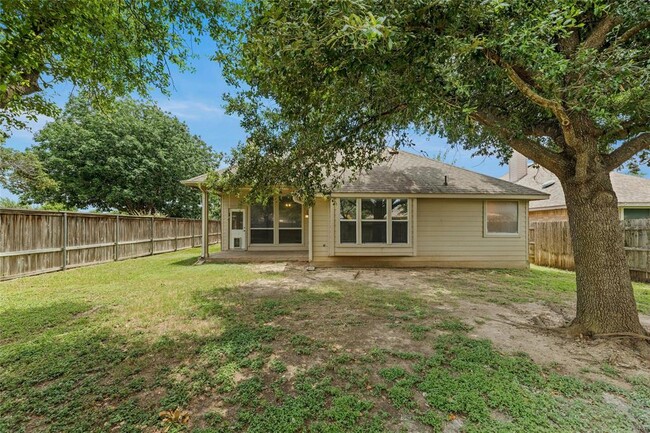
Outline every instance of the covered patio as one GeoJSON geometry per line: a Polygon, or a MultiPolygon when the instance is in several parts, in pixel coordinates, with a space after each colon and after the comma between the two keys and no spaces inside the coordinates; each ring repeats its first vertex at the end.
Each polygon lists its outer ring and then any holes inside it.
{"type": "MultiPolygon", "coordinates": [[[[211,194],[206,186],[207,173],[181,182],[185,186],[196,188],[200,190],[202,199],[202,231],[201,256],[199,262],[208,263],[261,263],[284,262],[310,262],[309,251],[305,249],[297,249],[283,250],[275,249],[271,250],[267,249],[263,250],[240,249],[232,248],[227,241],[225,247],[223,244],[224,240],[229,238],[227,231],[231,228],[228,219],[231,215],[222,208],[221,223],[221,238],[222,246],[221,251],[210,251],[210,246],[208,241],[210,236],[209,229],[209,214],[211,194]]],[[[246,224],[243,221],[239,224],[246,224]]]]}

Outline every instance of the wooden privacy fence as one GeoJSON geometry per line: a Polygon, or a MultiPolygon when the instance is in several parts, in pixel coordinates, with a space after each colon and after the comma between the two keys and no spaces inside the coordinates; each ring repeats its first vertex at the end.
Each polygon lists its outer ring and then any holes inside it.
{"type": "MultiPolygon", "coordinates": [[[[569,230],[568,221],[539,221],[530,223],[529,232],[529,261],[535,264],[569,270],[573,270],[575,266],[569,230]]],[[[639,281],[650,281],[650,219],[634,219],[621,222],[624,230],[625,248],[632,278],[639,281]]]]}
{"type": "MultiPolygon", "coordinates": [[[[107,262],[175,251],[201,245],[201,220],[98,214],[70,212],[59,212],[7,209],[0,209],[0,280],[107,262]]],[[[221,237],[219,221],[209,221],[209,244],[220,243],[221,237]]]]}

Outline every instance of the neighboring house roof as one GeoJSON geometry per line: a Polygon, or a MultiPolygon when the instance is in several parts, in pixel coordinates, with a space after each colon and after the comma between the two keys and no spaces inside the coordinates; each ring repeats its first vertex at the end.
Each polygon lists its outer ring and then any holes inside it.
{"type": "MultiPolygon", "coordinates": [[[[542,200],[548,197],[546,193],[538,190],[460,168],[433,159],[400,150],[387,152],[387,159],[368,171],[357,176],[355,180],[345,183],[334,190],[332,194],[373,193],[441,195],[482,195],[518,197],[534,200],[542,200]]],[[[189,186],[198,186],[205,181],[207,175],[202,175],[181,182],[189,186]]]]}
{"type": "MultiPolygon", "coordinates": [[[[562,187],[559,180],[554,174],[542,167],[534,164],[528,165],[527,174],[515,183],[522,186],[539,190],[544,192],[550,194],[550,199],[531,202],[529,206],[530,210],[540,210],[566,208],[566,203],[562,187]],[[542,188],[543,183],[549,184],[555,182],[546,188],[542,188]]],[[[618,199],[619,206],[650,206],[650,179],[637,176],[628,175],[616,172],[612,172],[610,175],[613,187],[618,199]]],[[[507,174],[501,178],[506,180],[509,174],[507,174]]]]}

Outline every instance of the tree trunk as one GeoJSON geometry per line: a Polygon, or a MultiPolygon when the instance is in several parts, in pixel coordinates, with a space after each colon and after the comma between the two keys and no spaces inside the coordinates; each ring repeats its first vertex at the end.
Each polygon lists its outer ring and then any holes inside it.
{"type": "Polygon", "coordinates": [[[562,184],[565,195],[575,261],[577,292],[577,311],[571,330],[578,334],[589,335],[596,334],[628,332],[646,334],[639,320],[624,248],[623,230],[620,223],[617,200],[608,172],[603,171],[599,173],[591,172],[585,180],[578,182],[575,178],[563,179],[562,184]]]}

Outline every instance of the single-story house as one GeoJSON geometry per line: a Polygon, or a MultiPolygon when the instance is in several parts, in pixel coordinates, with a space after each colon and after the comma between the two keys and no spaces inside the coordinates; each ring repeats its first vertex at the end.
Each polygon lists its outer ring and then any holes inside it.
{"type": "MultiPolygon", "coordinates": [[[[327,196],[318,196],[310,208],[301,204],[288,189],[265,204],[249,204],[243,199],[247,191],[236,194],[217,193],[221,199],[222,219],[222,251],[214,256],[224,256],[235,251],[240,258],[244,252],[252,255],[261,252],[281,255],[288,252],[303,254],[305,259],[317,266],[371,266],[501,268],[526,268],[528,264],[528,217],[529,201],[548,198],[544,192],[453,166],[409,152],[389,150],[384,161],[352,181],[345,183],[327,196]]],[[[182,182],[186,185],[203,189],[204,210],[210,197],[205,187],[206,174],[182,182]]],[[[202,256],[208,258],[207,245],[202,256]]]]}
{"type": "MultiPolygon", "coordinates": [[[[548,199],[531,202],[529,208],[529,218],[531,222],[535,221],[568,220],[565,198],[559,179],[552,173],[546,169],[536,164],[529,164],[527,157],[515,152],[509,162],[509,172],[500,179],[508,180],[518,185],[541,191],[550,195],[548,199]]],[[[610,177],[613,187],[618,199],[620,219],[650,219],[650,179],[638,176],[628,175],[616,172],[611,172],[610,177]]]]}

